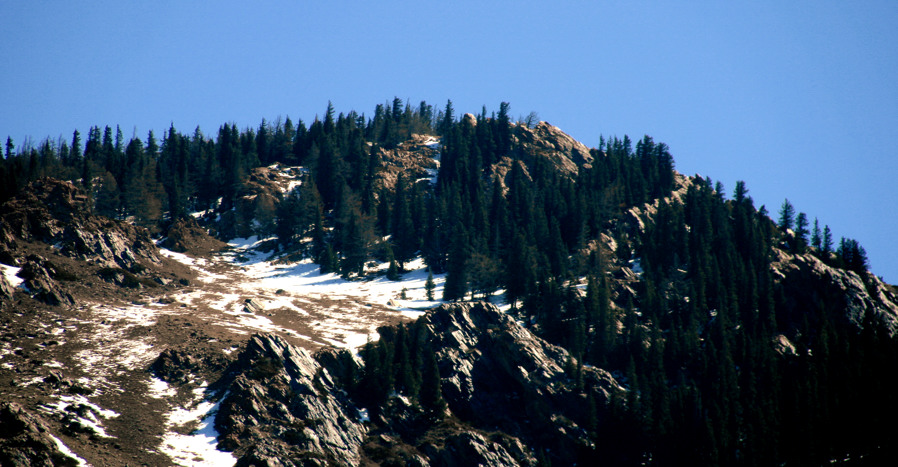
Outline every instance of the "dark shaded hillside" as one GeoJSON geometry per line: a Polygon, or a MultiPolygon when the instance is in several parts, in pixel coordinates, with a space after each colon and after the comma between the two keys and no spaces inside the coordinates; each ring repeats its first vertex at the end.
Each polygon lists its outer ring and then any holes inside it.
{"type": "MultiPolygon", "coordinates": [[[[221,380],[232,389],[217,422],[221,445],[251,461],[290,454],[299,465],[336,461],[352,451],[355,462],[523,464],[587,462],[597,456],[619,465],[817,465],[832,462],[878,464],[897,431],[887,421],[897,418],[898,302],[894,289],[867,272],[864,248],[848,237],[836,243],[831,232],[785,202],[775,222],[765,207],[757,208],[741,181],[729,197],[720,182],[677,174],[669,148],[647,136],[637,141],[615,137],[590,150],[547,122],[531,125],[511,122],[505,102],[496,113],[456,117],[450,101],[442,111],[423,102],[415,108],[397,99],[377,107],[371,119],[353,112],[337,115],[332,107],[308,125],[288,119],[246,130],[223,124],[216,139],[169,129],[159,144],[153,135],[125,142],[116,131],[91,128],[83,149],[76,131],[71,146],[46,144],[7,154],[0,166],[3,208],[0,238],[11,252],[18,241],[38,242],[75,261],[98,256],[112,273],[103,279],[121,285],[151,274],[139,265],[155,259],[147,231],[119,221],[127,220],[168,236],[165,244],[211,251],[221,246],[203,237],[208,230],[224,238],[255,235],[270,239],[265,247],[284,260],[312,259],[321,269],[356,280],[374,272],[370,262],[390,263],[384,273],[393,280],[416,258],[423,258],[432,273],[445,275],[443,301],[498,300],[510,309],[501,315],[488,304],[460,303],[442,306],[414,324],[380,328],[380,340],[361,349],[362,365],[349,354],[298,355],[282,341],[253,337],[239,362],[221,380]],[[63,189],[65,203],[20,205],[23,199],[55,199],[63,189]],[[337,425],[306,415],[313,409],[336,415],[337,425]],[[91,228],[60,228],[75,215],[91,228]],[[47,178],[27,183],[46,174],[75,181],[76,185],[47,178]],[[366,408],[371,420],[359,422],[354,412],[366,408]]],[[[41,262],[25,271],[32,296],[56,307],[71,303],[65,288],[41,294],[41,262]]],[[[3,296],[18,293],[0,281],[3,296]]]]}

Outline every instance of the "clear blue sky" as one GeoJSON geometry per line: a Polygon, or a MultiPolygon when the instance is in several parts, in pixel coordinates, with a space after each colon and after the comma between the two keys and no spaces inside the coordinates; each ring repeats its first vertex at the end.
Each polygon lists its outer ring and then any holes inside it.
{"type": "Polygon", "coordinates": [[[11,136],[16,143],[83,132],[93,125],[121,125],[126,137],[164,131],[172,123],[185,134],[198,126],[213,136],[223,122],[234,122],[241,128],[283,116],[307,119],[323,113],[330,99],[338,111],[372,112],[375,105],[397,96],[415,103],[424,100],[441,107],[451,98],[457,112],[495,111],[502,100],[510,102],[513,116],[535,112],[589,146],[597,146],[600,134],[640,138],[644,133],[669,144],[680,172],[721,180],[730,194],[737,180],[745,180],[756,203],[776,213],[784,198],[841,236],[855,238],[867,249],[874,273],[898,283],[898,215],[894,185],[898,166],[898,1],[608,2],[492,2],[484,1],[354,2],[220,1],[100,2],[3,2],[0,6],[0,137],[11,136]]]}

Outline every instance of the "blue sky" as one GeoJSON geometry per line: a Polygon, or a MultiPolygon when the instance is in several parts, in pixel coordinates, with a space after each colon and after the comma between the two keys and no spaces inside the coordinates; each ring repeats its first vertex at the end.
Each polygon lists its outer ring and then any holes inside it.
{"type": "Polygon", "coordinates": [[[16,143],[87,131],[91,125],[120,125],[126,137],[164,131],[171,124],[186,134],[197,126],[213,136],[224,121],[244,127],[282,116],[310,120],[332,101],[338,111],[372,112],[375,105],[397,96],[414,103],[424,100],[441,107],[451,98],[457,112],[479,112],[483,105],[494,111],[502,101],[510,102],[513,116],[533,112],[590,146],[597,146],[600,134],[637,137],[648,134],[670,146],[680,173],[705,175],[722,182],[730,194],[737,180],[745,180],[755,202],[775,214],[785,197],[810,217],[830,226],[836,237],[854,237],[866,248],[874,273],[898,283],[898,220],[893,186],[898,170],[898,1],[698,2],[484,2],[350,2],[224,1],[168,2],[31,2],[0,4],[0,137],[11,136],[16,143]]]}

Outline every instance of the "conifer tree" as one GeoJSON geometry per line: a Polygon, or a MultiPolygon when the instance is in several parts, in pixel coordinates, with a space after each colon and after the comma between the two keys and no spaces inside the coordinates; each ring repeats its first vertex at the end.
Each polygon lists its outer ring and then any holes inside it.
{"type": "Polygon", "coordinates": [[[822,235],[821,230],[819,226],[819,222],[816,217],[814,221],[814,226],[811,235],[811,245],[819,251],[822,247],[822,235]]]}
{"type": "Polygon", "coordinates": [[[822,246],[822,250],[825,260],[829,255],[833,250],[833,238],[832,233],[828,225],[825,225],[823,232],[822,246]]]}
{"type": "Polygon", "coordinates": [[[807,217],[805,213],[801,212],[796,216],[795,225],[796,229],[795,231],[796,243],[795,248],[798,253],[803,252],[808,242],[808,233],[809,235],[807,217]]]}
{"type": "Polygon", "coordinates": [[[5,159],[9,160],[12,159],[13,155],[14,155],[14,150],[15,146],[11,137],[9,136],[8,135],[5,147],[5,159]]]}
{"type": "Polygon", "coordinates": [[[783,231],[787,230],[792,229],[795,215],[795,210],[792,204],[791,204],[787,198],[783,203],[779,212],[780,215],[778,225],[783,231]]]}
{"type": "Polygon", "coordinates": [[[425,284],[426,297],[428,301],[434,301],[434,291],[435,287],[434,280],[432,272],[428,266],[428,275],[425,284]]]}
{"type": "Polygon", "coordinates": [[[400,268],[404,270],[405,264],[413,258],[418,249],[418,237],[412,218],[409,196],[409,190],[407,184],[405,175],[401,172],[397,179],[395,191],[393,207],[391,211],[392,217],[391,225],[392,243],[395,248],[394,253],[399,264],[400,268]]]}
{"type": "Polygon", "coordinates": [[[397,281],[401,279],[399,272],[399,268],[395,259],[392,247],[387,243],[385,243],[386,257],[389,264],[386,276],[388,280],[397,281]]]}
{"type": "Polygon", "coordinates": [[[440,373],[435,355],[431,349],[427,348],[424,353],[424,363],[420,393],[420,401],[423,408],[434,418],[441,419],[447,406],[442,394],[440,373]]]}
{"type": "Polygon", "coordinates": [[[72,139],[70,156],[71,160],[71,165],[76,166],[81,163],[82,155],[81,138],[78,130],[74,130],[72,139]]]}

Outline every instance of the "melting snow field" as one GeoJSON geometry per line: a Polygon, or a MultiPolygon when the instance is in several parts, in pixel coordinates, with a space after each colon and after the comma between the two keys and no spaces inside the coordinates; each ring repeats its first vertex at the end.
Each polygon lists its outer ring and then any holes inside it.
{"type": "MultiPolygon", "coordinates": [[[[427,309],[441,304],[439,300],[427,300],[425,285],[428,273],[423,260],[418,259],[406,265],[407,272],[397,281],[389,281],[384,274],[388,266],[385,262],[368,268],[368,273],[376,273],[368,278],[348,280],[334,273],[321,274],[318,266],[308,259],[296,262],[284,262],[271,258],[270,254],[257,252],[256,247],[269,239],[251,238],[231,240],[231,251],[219,257],[231,267],[223,271],[211,261],[165,250],[163,254],[196,270],[200,281],[209,285],[176,296],[177,301],[192,306],[203,305],[222,313],[215,323],[238,334],[261,332],[279,333],[309,342],[312,346],[331,345],[356,349],[369,340],[377,339],[376,328],[395,318],[416,319],[427,309]],[[274,312],[286,312],[305,325],[292,329],[270,319],[274,312]],[[246,305],[248,299],[253,301],[252,308],[246,305]]],[[[441,296],[446,275],[434,275],[434,296],[441,296]]]]}
{"type": "MultiPolygon", "coordinates": [[[[263,241],[255,237],[245,239],[235,239],[229,243],[234,249],[234,253],[227,255],[233,263],[242,266],[248,279],[244,287],[271,291],[284,290],[296,295],[304,295],[316,297],[346,298],[350,297],[363,299],[369,302],[393,307],[399,310],[415,311],[435,306],[442,302],[426,300],[425,284],[427,276],[426,266],[420,258],[406,265],[407,273],[403,274],[400,281],[391,281],[382,276],[373,279],[348,281],[335,273],[320,274],[318,265],[307,259],[293,264],[277,264],[266,259],[267,254],[256,252],[252,249],[263,241]],[[405,288],[406,299],[400,298],[405,288]],[[242,257],[248,260],[242,263],[238,260],[242,257]]],[[[434,275],[435,288],[434,297],[441,296],[445,275],[434,275]]],[[[372,271],[385,271],[389,265],[385,263],[381,263],[372,271]]]]}

